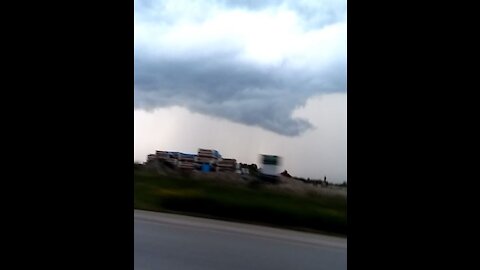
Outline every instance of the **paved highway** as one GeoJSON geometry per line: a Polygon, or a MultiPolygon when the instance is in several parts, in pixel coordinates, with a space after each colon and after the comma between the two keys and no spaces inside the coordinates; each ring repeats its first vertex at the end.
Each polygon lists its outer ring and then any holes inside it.
{"type": "Polygon", "coordinates": [[[257,269],[265,270],[302,269],[328,270],[347,269],[347,240],[343,238],[251,225],[169,214],[134,210],[134,270],[158,269],[179,270],[218,270],[257,269]]]}

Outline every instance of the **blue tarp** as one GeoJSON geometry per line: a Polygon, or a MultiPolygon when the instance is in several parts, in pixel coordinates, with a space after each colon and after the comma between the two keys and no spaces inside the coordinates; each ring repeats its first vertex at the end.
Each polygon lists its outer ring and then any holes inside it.
{"type": "Polygon", "coordinates": [[[206,163],[204,163],[201,168],[202,172],[210,172],[211,168],[210,164],[206,163]]]}

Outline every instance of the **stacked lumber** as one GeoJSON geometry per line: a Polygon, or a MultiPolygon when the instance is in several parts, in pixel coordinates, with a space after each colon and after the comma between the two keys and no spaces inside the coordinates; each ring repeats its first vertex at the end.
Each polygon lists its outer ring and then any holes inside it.
{"type": "Polygon", "coordinates": [[[195,157],[197,156],[193,155],[180,153],[178,155],[178,168],[183,169],[187,169],[191,170],[195,169],[196,166],[195,161],[195,157]]]}
{"type": "Polygon", "coordinates": [[[212,165],[216,164],[217,160],[221,157],[218,151],[209,149],[199,149],[198,152],[196,159],[196,162],[200,164],[204,164],[206,163],[212,165]]]}
{"type": "Polygon", "coordinates": [[[237,164],[235,159],[222,159],[217,161],[217,171],[222,172],[235,172],[236,170],[236,164],[237,164]]]}

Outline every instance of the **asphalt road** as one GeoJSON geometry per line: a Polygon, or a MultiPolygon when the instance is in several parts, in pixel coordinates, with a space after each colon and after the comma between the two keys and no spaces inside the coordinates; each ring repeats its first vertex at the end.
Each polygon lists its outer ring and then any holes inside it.
{"type": "Polygon", "coordinates": [[[185,269],[204,270],[219,270],[256,269],[263,270],[304,269],[327,270],[347,269],[347,239],[329,236],[236,223],[176,215],[135,210],[134,215],[134,270],[155,269],[181,270],[185,269]]]}

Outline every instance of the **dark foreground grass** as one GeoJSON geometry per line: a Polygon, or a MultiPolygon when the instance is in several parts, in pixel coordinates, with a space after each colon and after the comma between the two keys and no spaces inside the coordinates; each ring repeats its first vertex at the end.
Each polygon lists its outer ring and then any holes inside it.
{"type": "Polygon", "coordinates": [[[176,175],[168,176],[161,176],[155,173],[144,170],[134,170],[134,208],[155,211],[180,213],[217,218],[227,220],[269,225],[294,229],[325,232],[347,236],[346,198],[342,196],[298,195],[288,194],[284,192],[276,192],[264,189],[261,185],[237,185],[204,179],[193,179],[176,175]]]}

